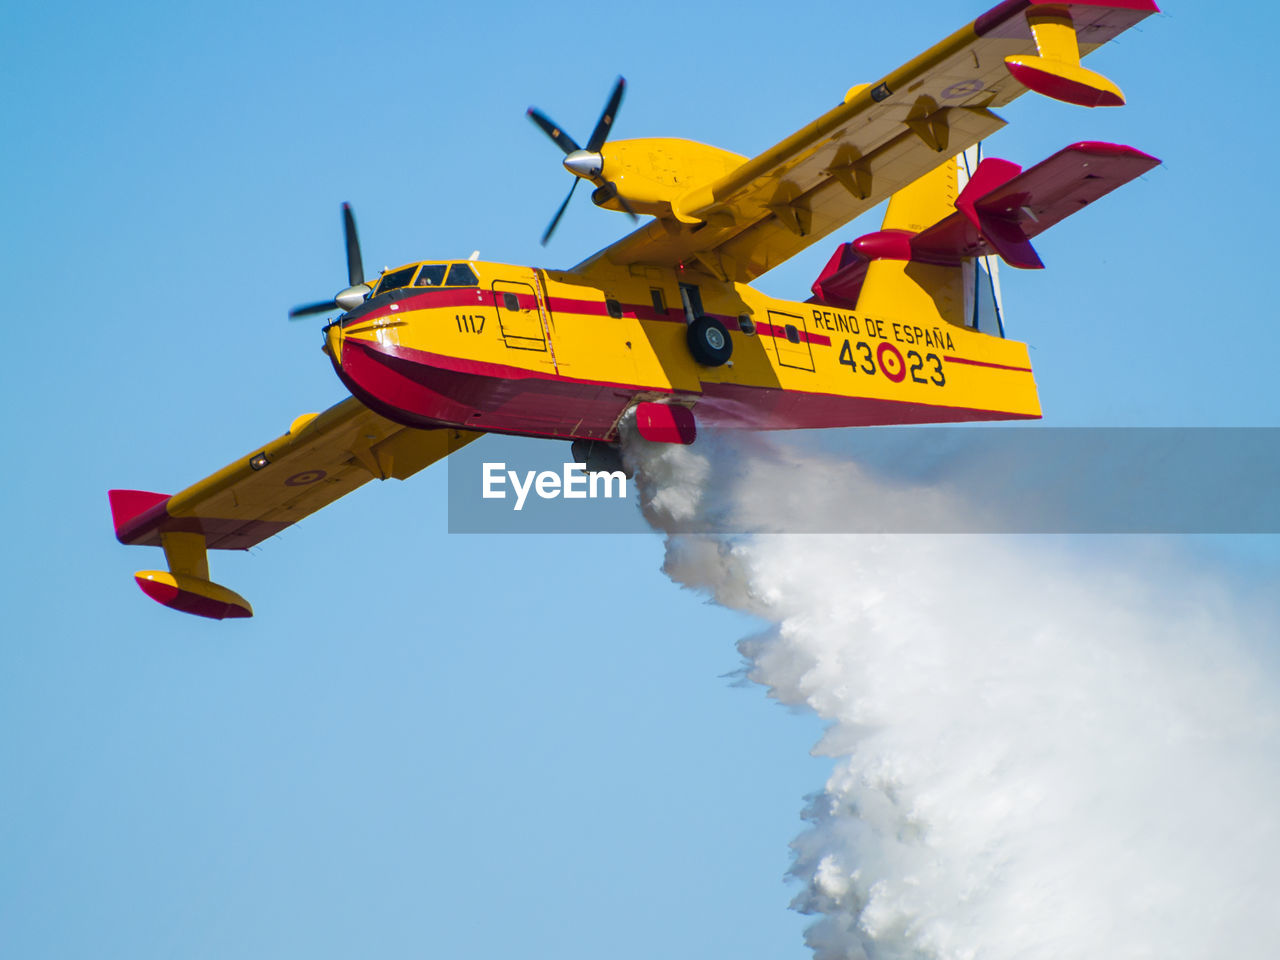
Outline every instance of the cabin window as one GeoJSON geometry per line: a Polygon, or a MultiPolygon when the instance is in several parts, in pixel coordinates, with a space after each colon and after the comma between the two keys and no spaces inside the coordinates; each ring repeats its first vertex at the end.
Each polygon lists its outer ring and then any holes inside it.
{"type": "Polygon", "coordinates": [[[515,312],[520,309],[519,301],[517,295],[511,292],[503,292],[503,301],[506,311],[515,312]]]}
{"type": "Polygon", "coordinates": [[[443,285],[448,267],[448,264],[424,264],[421,269],[413,286],[420,287],[437,287],[443,285]]]}
{"type": "Polygon", "coordinates": [[[660,318],[665,317],[667,310],[663,293],[661,289],[655,288],[651,288],[651,299],[653,308],[660,318]]]}
{"type": "Polygon", "coordinates": [[[446,282],[447,286],[478,286],[478,278],[470,266],[464,263],[454,263],[450,267],[446,282]]]}
{"type": "Polygon", "coordinates": [[[755,335],[755,327],[754,323],[750,317],[746,315],[739,315],[738,320],[739,328],[742,333],[746,335],[755,335]]]}
{"type": "Polygon", "coordinates": [[[379,294],[407,286],[410,282],[417,268],[416,265],[387,273],[382,276],[378,289],[379,294]]]}
{"type": "Polygon", "coordinates": [[[606,308],[610,317],[617,319],[621,319],[623,314],[620,302],[615,299],[608,298],[605,302],[606,308]]]}
{"type": "Polygon", "coordinates": [[[796,326],[792,324],[788,324],[784,327],[787,340],[794,344],[798,344],[800,341],[800,337],[799,332],[796,326]]]}

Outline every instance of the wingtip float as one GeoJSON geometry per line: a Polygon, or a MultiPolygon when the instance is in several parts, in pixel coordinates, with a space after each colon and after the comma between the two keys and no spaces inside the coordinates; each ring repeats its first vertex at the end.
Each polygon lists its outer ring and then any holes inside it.
{"type": "MultiPolygon", "coordinates": [[[[1030,242],[1039,233],[1158,163],[1134,148],[1102,143],[1076,143],[1031,169],[974,155],[974,146],[1005,125],[994,111],[1028,90],[1084,106],[1120,105],[1124,96],[1113,82],[1080,66],[1080,58],[1158,10],[1150,0],[1053,3],[1007,0],[876,83],[855,85],[836,107],[754,158],[681,139],[610,140],[625,86],[617,81],[585,149],[536,109],[528,114],[563,152],[566,171],[593,183],[596,206],[655,218],[568,271],[458,259],[416,261],[366,278],[352,209],[342,205],[347,285],[332,298],[295,308],[290,316],[337,315],[324,326],[325,353],[351,396],[322,413],[297,417],[284,434],[173,496],[125,489],[109,493],[117,537],[122,543],[162,547],[169,569],[140,571],[135,580],[146,594],[169,608],[216,619],[252,617],[250,603],[209,578],[208,550],[249,548],[373,479],[405,479],[488,431],[572,441],[576,448],[616,449],[622,417],[633,414],[642,435],[656,442],[691,443],[700,425],[750,430],[1039,418],[1040,407],[1026,346],[1003,337],[995,259],[1026,269],[1042,266],[1030,242]],[[839,246],[805,302],[771,299],[748,283],[888,198],[882,230],[839,246]]],[[[572,196],[571,190],[545,233],[549,240],[572,196]]]]}
{"type": "Polygon", "coordinates": [[[1149,15],[1161,11],[1152,0],[1077,0],[1065,3],[1033,3],[1028,0],[1011,0],[998,6],[974,23],[978,36],[1024,40],[1028,31],[1036,47],[1035,53],[1020,52],[1004,56],[1004,62],[1010,74],[1025,87],[1050,98],[1085,107],[1122,106],[1126,100],[1118,86],[1105,76],[1082,67],[1080,61],[1083,55],[1149,15]]]}
{"type": "Polygon", "coordinates": [[[165,571],[145,570],[135,573],[135,581],[145,594],[165,606],[180,611],[212,619],[252,617],[252,609],[249,603],[233,591],[209,580],[205,535],[197,530],[182,531],[165,509],[173,498],[168,495],[144,491],[115,489],[107,491],[117,538],[124,544],[157,543],[163,548],[169,569],[165,571]]]}

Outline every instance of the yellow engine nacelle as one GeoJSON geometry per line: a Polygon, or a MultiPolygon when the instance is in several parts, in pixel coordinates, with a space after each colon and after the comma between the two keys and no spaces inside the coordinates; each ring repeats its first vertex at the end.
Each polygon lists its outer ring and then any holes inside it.
{"type": "Polygon", "coordinates": [[[697,187],[714,182],[745,162],[746,158],[733,152],[692,141],[670,137],[609,141],[600,152],[603,163],[599,178],[616,187],[616,192],[607,185],[598,189],[591,199],[600,207],[621,211],[625,209],[617,199],[619,192],[636,212],[670,218],[672,201],[697,187]]]}

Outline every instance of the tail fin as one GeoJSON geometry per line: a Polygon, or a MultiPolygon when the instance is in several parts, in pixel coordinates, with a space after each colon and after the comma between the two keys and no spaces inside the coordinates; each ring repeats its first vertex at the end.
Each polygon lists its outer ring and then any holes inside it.
{"type": "Polygon", "coordinates": [[[975,164],[961,155],[895,194],[881,230],[840,246],[813,286],[814,300],[875,315],[912,313],[923,321],[948,323],[982,329],[982,286],[986,286],[990,306],[995,308],[986,332],[1000,331],[998,280],[991,257],[996,254],[1012,266],[1031,269],[1043,267],[1029,240],[1079,209],[1158,165],[1158,160],[1132,148],[1108,143],[1082,142],[1066,148],[1027,172],[1007,161],[990,158],[975,164]],[[951,197],[948,213],[921,230],[918,225],[928,216],[942,211],[951,197]]]}
{"type": "MultiPolygon", "coordinates": [[[[901,260],[885,257],[871,260],[857,303],[858,309],[873,316],[904,312],[963,325],[967,301],[965,294],[964,271],[954,266],[921,263],[911,257],[901,260]]],[[[956,212],[961,186],[961,157],[955,157],[896,193],[890,199],[880,233],[897,237],[918,235],[956,212]]]]}
{"type": "MultiPolygon", "coordinates": [[[[976,257],[963,263],[964,276],[963,283],[966,296],[965,325],[986,334],[1002,338],[1006,337],[999,277],[999,257],[989,255],[976,257]]],[[[982,160],[982,143],[980,142],[957,158],[958,164],[959,187],[962,192],[982,160]]]]}
{"type": "Polygon", "coordinates": [[[923,232],[929,227],[954,213],[961,189],[968,180],[967,172],[962,175],[962,155],[941,165],[891,196],[882,226],[882,231],[908,231],[914,234],[923,232]]]}

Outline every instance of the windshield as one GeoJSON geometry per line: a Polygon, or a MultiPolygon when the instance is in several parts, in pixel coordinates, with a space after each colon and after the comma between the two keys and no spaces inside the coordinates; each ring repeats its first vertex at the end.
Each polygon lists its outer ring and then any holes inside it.
{"type": "Polygon", "coordinates": [[[464,263],[455,263],[450,268],[446,284],[450,286],[474,286],[478,284],[478,279],[471,267],[464,263]]]}
{"type": "Polygon", "coordinates": [[[440,287],[477,286],[479,281],[476,274],[468,263],[427,263],[413,265],[385,273],[378,284],[376,295],[407,287],[440,287]]]}
{"type": "Polygon", "coordinates": [[[438,287],[444,284],[446,272],[448,268],[448,264],[424,264],[415,282],[415,287],[438,287]]]}
{"type": "Polygon", "coordinates": [[[415,265],[384,274],[376,292],[380,294],[395,289],[407,286],[417,269],[415,265]]]}

